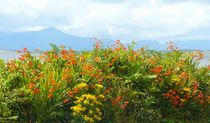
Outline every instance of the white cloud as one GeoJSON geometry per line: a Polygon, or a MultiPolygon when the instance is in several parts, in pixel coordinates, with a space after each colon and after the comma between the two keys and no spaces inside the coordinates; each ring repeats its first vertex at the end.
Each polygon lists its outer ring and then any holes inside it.
{"type": "Polygon", "coordinates": [[[24,30],[37,29],[40,27],[54,26],[64,31],[75,35],[97,37],[132,40],[133,39],[160,39],[167,37],[184,34],[192,30],[199,28],[209,27],[210,23],[210,4],[204,1],[186,0],[187,1],[176,0],[172,2],[167,2],[164,0],[113,0],[106,1],[94,0],[59,0],[61,1],[53,0],[11,0],[3,1],[5,0],[0,0],[0,17],[12,17],[14,18],[19,17],[22,22],[20,25],[20,23],[15,25],[16,20],[11,21],[7,23],[0,22],[9,27],[12,22],[13,28],[21,28],[18,30],[24,30]]]}
{"type": "Polygon", "coordinates": [[[12,31],[18,32],[29,31],[37,31],[47,28],[46,26],[31,26],[25,27],[23,26],[17,29],[9,30],[12,31]]]}

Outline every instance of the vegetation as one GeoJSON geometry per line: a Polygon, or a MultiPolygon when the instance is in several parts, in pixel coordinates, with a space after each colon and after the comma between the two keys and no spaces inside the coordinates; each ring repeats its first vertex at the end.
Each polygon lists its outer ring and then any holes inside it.
{"type": "Polygon", "coordinates": [[[123,46],[118,40],[112,47],[104,48],[101,42],[97,42],[93,51],[85,51],[76,53],[71,49],[67,49],[64,47],[56,47],[54,44],[51,51],[43,52],[38,56],[34,56],[25,48],[21,51],[21,57],[7,62],[0,60],[0,122],[49,123],[78,123],[82,122],[119,123],[187,123],[196,122],[206,123],[210,122],[210,66],[206,67],[198,67],[199,61],[204,55],[198,51],[194,52],[184,52],[177,50],[173,43],[169,43],[168,52],[161,52],[143,49],[134,50],[134,44],[127,46],[123,46]]]}

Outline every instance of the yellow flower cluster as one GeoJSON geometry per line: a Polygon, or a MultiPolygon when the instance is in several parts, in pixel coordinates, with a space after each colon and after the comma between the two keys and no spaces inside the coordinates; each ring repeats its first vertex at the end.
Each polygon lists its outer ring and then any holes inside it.
{"type": "Polygon", "coordinates": [[[85,120],[83,121],[90,122],[99,121],[103,118],[101,118],[102,114],[101,110],[97,107],[102,106],[102,103],[96,99],[101,98],[101,99],[105,98],[104,95],[99,95],[98,98],[94,95],[88,93],[86,94],[81,95],[83,96],[77,97],[76,98],[77,100],[73,102],[77,105],[70,108],[74,111],[74,115],[77,115],[83,118],[85,120]]]}
{"type": "Polygon", "coordinates": [[[83,115],[83,119],[87,122],[91,122],[90,123],[94,122],[93,118],[86,116],[88,115],[83,115]]]}
{"type": "MultiPolygon", "coordinates": [[[[95,104],[100,105],[102,105],[102,103],[98,101],[97,100],[96,96],[94,95],[88,94],[84,94],[80,97],[77,97],[76,96],[77,100],[73,102],[77,104],[80,103],[82,103],[87,105],[94,106],[95,104]]],[[[106,98],[102,95],[99,95],[100,98],[106,98]]]]}
{"type": "Polygon", "coordinates": [[[78,88],[82,88],[87,86],[87,84],[83,82],[80,83],[75,86],[78,88]]]}
{"type": "Polygon", "coordinates": [[[77,105],[70,108],[75,112],[79,114],[87,109],[84,107],[81,106],[83,105],[77,105]]]}

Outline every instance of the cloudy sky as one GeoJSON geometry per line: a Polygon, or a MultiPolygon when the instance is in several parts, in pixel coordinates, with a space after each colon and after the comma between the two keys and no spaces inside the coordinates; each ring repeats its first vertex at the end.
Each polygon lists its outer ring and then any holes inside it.
{"type": "Polygon", "coordinates": [[[70,34],[81,36],[118,39],[129,40],[145,39],[168,40],[177,38],[210,39],[210,17],[210,4],[209,0],[0,0],[0,31],[24,31],[39,30],[48,27],[54,27],[70,34]]]}

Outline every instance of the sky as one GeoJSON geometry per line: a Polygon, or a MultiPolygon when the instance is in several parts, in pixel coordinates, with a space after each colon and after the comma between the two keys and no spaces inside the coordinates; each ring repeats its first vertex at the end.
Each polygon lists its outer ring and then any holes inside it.
{"type": "Polygon", "coordinates": [[[47,27],[53,27],[70,34],[86,37],[92,37],[116,39],[129,40],[140,40],[144,39],[157,40],[162,40],[160,41],[175,39],[210,39],[210,35],[208,34],[210,31],[210,0],[0,0],[0,31],[33,31],[40,30],[47,27]]]}

